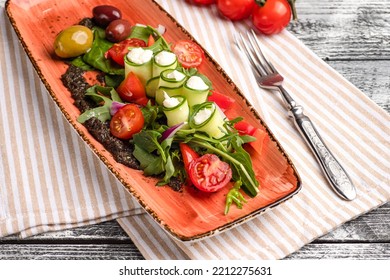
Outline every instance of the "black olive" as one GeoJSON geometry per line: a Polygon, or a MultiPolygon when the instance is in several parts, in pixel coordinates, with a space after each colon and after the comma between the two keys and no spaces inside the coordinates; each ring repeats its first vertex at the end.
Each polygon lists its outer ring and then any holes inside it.
{"type": "Polygon", "coordinates": [[[108,26],[110,22],[115,21],[113,20],[121,19],[121,11],[115,7],[114,6],[106,5],[101,5],[94,8],[93,9],[93,19],[97,25],[104,28],[108,26]]]}

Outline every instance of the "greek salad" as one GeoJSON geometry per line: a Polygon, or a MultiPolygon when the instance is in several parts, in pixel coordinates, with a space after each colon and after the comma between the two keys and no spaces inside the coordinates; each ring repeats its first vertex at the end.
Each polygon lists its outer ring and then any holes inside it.
{"type": "Polygon", "coordinates": [[[231,205],[241,208],[247,201],[245,197],[255,197],[259,191],[259,184],[254,172],[250,155],[244,146],[256,141],[256,129],[239,116],[227,118],[224,111],[234,103],[233,99],[217,92],[210,80],[198,70],[205,59],[203,49],[192,40],[182,40],[175,42],[168,42],[164,37],[166,31],[164,26],[154,27],[142,24],[132,24],[122,17],[121,11],[114,6],[102,5],[93,8],[92,17],[64,30],[57,35],[54,44],[56,56],[85,71],[99,71],[103,76],[102,82],[86,88],[83,98],[94,105],[81,113],[77,120],[83,124],[94,118],[103,123],[107,123],[111,135],[133,146],[132,155],[137,160],[144,175],[158,178],[157,186],[164,186],[174,179],[180,181],[184,187],[194,187],[202,192],[216,192],[224,188],[230,188],[226,198],[224,213],[228,214],[231,205]]]}

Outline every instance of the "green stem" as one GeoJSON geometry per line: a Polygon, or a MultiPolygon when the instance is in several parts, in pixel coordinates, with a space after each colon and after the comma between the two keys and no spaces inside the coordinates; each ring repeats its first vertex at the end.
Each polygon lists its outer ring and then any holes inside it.
{"type": "MultiPolygon", "coordinates": [[[[290,5],[292,13],[293,20],[297,20],[298,18],[296,9],[295,4],[296,0],[287,0],[289,5],[290,5]]],[[[262,7],[266,4],[267,0],[255,0],[255,2],[258,6],[262,7]]]]}
{"type": "Polygon", "coordinates": [[[255,3],[261,7],[262,7],[266,4],[267,0],[255,0],[255,3]]]}
{"type": "Polygon", "coordinates": [[[241,181],[237,181],[234,185],[233,187],[228,193],[226,197],[225,207],[224,214],[227,215],[229,211],[231,204],[234,202],[239,209],[242,209],[243,205],[243,203],[246,203],[247,202],[243,196],[240,192],[240,188],[242,184],[242,182],[241,181]]]}
{"type": "Polygon", "coordinates": [[[288,2],[291,8],[292,12],[293,20],[297,20],[298,18],[296,9],[295,4],[296,0],[288,0],[288,2]]]}

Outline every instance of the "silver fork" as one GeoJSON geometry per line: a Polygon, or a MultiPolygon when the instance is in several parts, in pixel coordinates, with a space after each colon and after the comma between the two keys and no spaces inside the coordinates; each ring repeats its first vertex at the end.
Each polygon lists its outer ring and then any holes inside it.
{"type": "Polygon", "coordinates": [[[244,53],[251,65],[254,74],[260,87],[272,90],[278,90],[281,94],[286,105],[289,111],[290,116],[294,119],[294,123],[316,157],[330,184],[335,192],[341,197],[346,200],[353,200],[356,196],[356,190],[350,178],[344,169],[326,146],[312,122],[303,112],[303,107],[297,104],[295,101],[282,85],[284,78],[264,55],[261,48],[255,32],[252,30],[246,33],[246,38],[241,33],[235,37],[235,43],[240,51],[244,53]]]}

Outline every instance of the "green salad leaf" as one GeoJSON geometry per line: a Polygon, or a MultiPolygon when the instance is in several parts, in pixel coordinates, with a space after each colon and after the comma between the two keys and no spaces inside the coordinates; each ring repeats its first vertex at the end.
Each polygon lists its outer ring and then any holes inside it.
{"type": "Polygon", "coordinates": [[[160,143],[161,133],[154,130],[145,130],[133,135],[133,141],[135,148],[133,154],[138,161],[146,176],[165,174],[164,175],[163,179],[158,182],[157,185],[162,186],[168,184],[172,176],[176,175],[176,170],[173,159],[175,156],[174,151],[172,155],[171,149],[173,138],[168,138],[164,140],[160,143]]]}
{"type": "Polygon", "coordinates": [[[112,46],[114,44],[105,39],[105,33],[104,29],[98,27],[94,27],[93,30],[94,34],[94,38],[93,43],[91,49],[87,53],[83,55],[82,60],[87,64],[91,66],[108,74],[115,75],[124,75],[124,68],[117,65],[110,60],[105,58],[105,54],[112,46]]]}
{"type": "Polygon", "coordinates": [[[83,123],[89,119],[93,117],[97,117],[100,121],[104,122],[111,119],[111,115],[110,111],[112,106],[113,101],[123,103],[123,102],[116,91],[113,87],[106,87],[98,85],[94,85],[88,89],[85,95],[93,100],[97,104],[101,104],[103,105],[88,110],[81,114],[77,119],[78,122],[83,123]]]}

